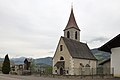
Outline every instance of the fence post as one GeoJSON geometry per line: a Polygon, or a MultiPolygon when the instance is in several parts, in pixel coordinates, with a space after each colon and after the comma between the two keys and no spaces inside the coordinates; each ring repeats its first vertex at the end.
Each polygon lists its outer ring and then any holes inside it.
{"type": "Polygon", "coordinates": [[[41,77],[41,66],[39,64],[39,71],[41,77]]]}
{"type": "Polygon", "coordinates": [[[82,68],[80,68],[81,78],[82,80],[82,68]]]}
{"type": "Polygon", "coordinates": [[[30,65],[30,75],[32,75],[32,70],[30,65]]]}
{"type": "Polygon", "coordinates": [[[112,72],[111,73],[113,77],[114,75],[114,68],[112,68],[112,72]]]}
{"type": "Polygon", "coordinates": [[[93,78],[93,67],[92,69],[92,80],[93,78]]]}

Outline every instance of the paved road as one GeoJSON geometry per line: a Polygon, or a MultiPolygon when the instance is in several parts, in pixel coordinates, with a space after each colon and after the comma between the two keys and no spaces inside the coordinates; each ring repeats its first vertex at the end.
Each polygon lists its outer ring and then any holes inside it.
{"type": "Polygon", "coordinates": [[[80,79],[76,78],[78,79],[74,79],[66,78],[67,79],[55,78],[46,77],[42,77],[28,76],[24,76],[10,75],[6,75],[0,74],[0,80],[120,80],[120,78],[118,79],[80,79]]]}

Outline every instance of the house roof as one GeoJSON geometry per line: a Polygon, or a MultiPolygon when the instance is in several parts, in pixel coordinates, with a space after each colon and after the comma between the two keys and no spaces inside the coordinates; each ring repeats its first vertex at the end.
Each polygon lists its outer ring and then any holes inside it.
{"type": "Polygon", "coordinates": [[[67,38],[63,37],[60,38],[63,38],[64,41],[66,46],[67,46],[68,50],[70,53],[70,54],[73,58],[86,59],[97,60],[92,53],[87,45],[87,44],[77,41],[67,38]]]}
{"type": "Polygon", "coordinates": [[[99,65],[103,65],[105,63],[110,62],[110,58],[106,59],[99,63],[99,65]]]}
{"type": "Polygon", "coordinates": [[[111,48],[120,47],[120,34],[118,34],[118,35],[109,41],[99,48],[98,49],[102,51],[111,52],[111,48]]]}
{"type": "Polygon", "coordinates": [[[73,8],[71,8],[71,13],[67,24],[65,29],[63,30],[71,29],[69,28],[74,28],[78,30],[80,30],[76,22],[73,11],[73,8]]]}

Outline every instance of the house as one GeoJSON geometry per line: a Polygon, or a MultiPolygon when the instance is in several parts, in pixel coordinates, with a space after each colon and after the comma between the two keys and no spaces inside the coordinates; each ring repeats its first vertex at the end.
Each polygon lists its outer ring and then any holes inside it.
{"type": "MultiPolygon", "coordinates": [[[[120,55],[120,34],[118,34],[118,35],[109,41],[99,48],[99,50],[106,51],[106,52],[110,52],[111,54],[111,61],[110,59],[111,63],[110,61],[111,65],[111,68],[114,68],[114,76],[116,77],[120,77],[120,61],[119,63],[120,55]]],[[[111,71],[112,71],[112,70],[111,69],[111,71]]]]}
{"type": "Polygon", "coordinates": [[[105,68],[110,68],[110,58],[109,58],[105,60],[104,60],[99,63],[99,65],[105,68]]]}
{"type": "Polygon", "coordinates": [[[24,67],[24,64],[16,64],[18,65],[13,65],[11,68],[11,72],[9,73],[13,74],[16,74],[21,75],[23,71],[24,67]]]}
{"type": "Polygon", "coordinates": [[[24,64],[16,64],[12,66],[11,67],[11,74],[19,74],[17,75],[26,74],[31,74],[31,66],[30,68],[32,60],[33,59],[27,58],[24,60],[24,64]]]}
{"type": "Polygon", "coordinates": [[[24,61],[24,70],[30,70],[30,66],[32,61],[32,59],[28,58],[27,57],[24,61]]]}
{"type": "Polygon", "coordinates": [[[102,61],[99,63],[99,67],[101,67],[103,69],[101,70],[103,74],[107,74],[107,75],[111,74],[111,69],[110,65],[111,67],[110,58],[106,59],[102,61]]]}
{"type": "MultiPolygon", "coordinates": [[[[84,71],[84,74],[89,75],[90,75],[90,69],[92,68],[96,68],[96,59],[92,53],[91,52],[87,44],[85,43],[80,42],[80,30],[76,22],[75,17],[73,12],[73,8],[71,8],[71,11],[70,15],[69,20],[64,30],[64,36],[65,37],[61,36],[57,47],[55,53],[53,57],[53,74],[66,75],[82,75],[84,71]],[[82,68],[87,68],[85,69],[82,68]]],[[[94,73],[96,72],[94,69],[94,73]]]]}

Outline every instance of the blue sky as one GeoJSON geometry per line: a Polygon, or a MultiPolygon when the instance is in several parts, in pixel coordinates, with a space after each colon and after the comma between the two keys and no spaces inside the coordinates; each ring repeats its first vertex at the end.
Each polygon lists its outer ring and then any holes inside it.
{"type": "Polygon", "coordinates": [[[83,42],[87,43],[90,48],[95,48],[99,47],[109,40],[116,36],[116,35],[120,33],[120,4],[119,6],[120,1],[118,0],[51,0],[4,0],[0,0],[0,57],[4,57],[4,55],[9,54],[10,57],[18,57],[22,56],[29,57],[37,58],[42,57],[53,56],[57,45],[61,35],[62,37],[63,35],[63,30],[65,27],[67,23],[70,13],[71,7],[71,3],[73,3],[73,7],[76,20],[78,25],[81,30],[80,37],[81,42],[83,42]]]}

